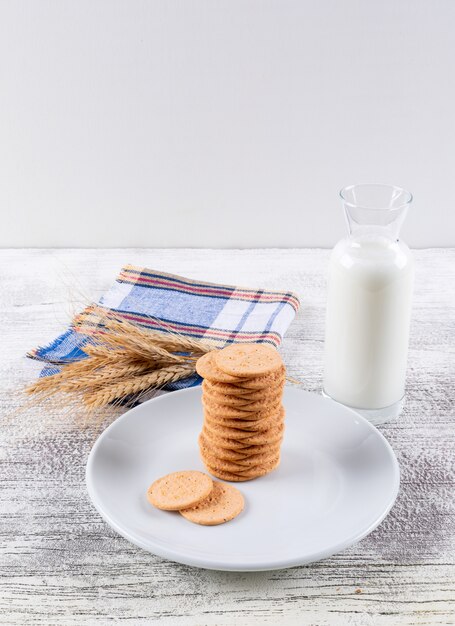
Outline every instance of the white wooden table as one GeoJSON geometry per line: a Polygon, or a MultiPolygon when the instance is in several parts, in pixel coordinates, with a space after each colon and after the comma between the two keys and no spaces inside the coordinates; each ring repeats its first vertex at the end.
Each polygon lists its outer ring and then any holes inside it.
{"type": "Polygon", "coordinates": [[[111,283],[122,263],[130,262],[205,280],[298,291],[303,305],[284,342],[283,354],[290,373],[303,380],[305,389],[318,392],[321,386],[326,264],[327,250],[123,250],[0,250],[1,379],[0,492],[0,618],[1,624],[106,624],[113,622],[189,625],[200,624],[337,624],[364,625],[453,624],[455,607],[454,483],[455,315],[455,250],[416,251],[417,273],[408,378],[406,410],[399,421],[381,428],[397,453],[402,473],[401,491],[391,514],[366,540],[342,553],[313,565],[281,571],[237,574],[199,570],[162,560],[127,543],[101,520],[87,498],[84,482],[85,463],[94,435],[81,429],[76,416],[35,408],[12,414],[21,401],[17,391],[35,375],[38,366],[22,357],[27,349],[51,339],[66,326],[71,313],[99,297],[111,283]]]}

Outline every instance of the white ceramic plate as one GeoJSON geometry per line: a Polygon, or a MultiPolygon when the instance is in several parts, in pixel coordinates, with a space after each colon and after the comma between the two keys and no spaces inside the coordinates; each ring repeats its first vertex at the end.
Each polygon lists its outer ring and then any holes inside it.
{"type": "Polygon", "coordinates": [[[354,412],[318,395],[291,388],[285,390],[286,428],[280,467],[267,476],[248,482],[236,484],[245,496],[245,509],[235,520],[219,526],[205,527],[190,523],[178,513],[163,512],[152,507],[146,499],[146,490],[155,479],[172,471],[191,469],[206,471],[199,457],[197,439],[202,424],[201,387],[168,393],[136,407],[123,415],[104,431],[95,444],[89,456],[86,473],[88,492],[96,508],[109,525],[131,542],[162,557],[197,567],[224,570],[249,571],[285,568],[319,560],[346,548],[369,534],[385,517],[394,503],[399,487],[399,466],[390,445],[371,424],[354,412]]]}

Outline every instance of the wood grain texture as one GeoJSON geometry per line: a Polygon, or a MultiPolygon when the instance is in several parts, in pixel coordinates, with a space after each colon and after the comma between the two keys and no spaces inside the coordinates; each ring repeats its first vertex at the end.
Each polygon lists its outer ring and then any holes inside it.
{"type": "Polygon", "coordinates": [[[16,391],[36,374],[37,365],[22,357],[27,349],[51,339],[66,326],[71,313],[107,290],[122,263],[131,262],[196,278],[257,287],[294,289],[301,296],[302,308],[283,344],[283,356],[291,374],[303,380],[305,389],[318,392],[321,388],[326,266],[328,255],[326,250],[6,250],[0,251],[1,434],[0,441],[0,623],[5,624],[105,624],[116,622],[187,625],[202,624],[298,624],[376,626],[454,623],[455,599],[454,405],[455,395],[455,250],[425,250],[416,252],[417,271],[409,364],[406,408],[398,422],[381,427],[397,454],[403,476],[398,501],[385,521],[365,540],[340,554],[313,565],[281,571],[237,574],[199,570],[162,560],[127,543],[102,521],[88,500],[84,483],[85,462],[95,435],[81,429],[78,415],[34,407],[13,415],[21,400],[16,391]]]}

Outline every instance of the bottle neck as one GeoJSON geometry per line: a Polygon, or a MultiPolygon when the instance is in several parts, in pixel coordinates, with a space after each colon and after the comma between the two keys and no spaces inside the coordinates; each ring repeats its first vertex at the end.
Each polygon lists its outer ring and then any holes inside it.
{"type": "Polygon", "coordinates": [[[400,230],[406,215],[406,208],[394,209],[373,210],[361,207],[352,206],[344,204],[344,208],[349,238],[353,240],[379,240],[393,242],[399,241],[400,230]]]}
{"type": "Polygon", "coordinates": [[[399,240],[399,229],[395,229],[368,225],[369,226],[357,226],[354,228],[350,228],[348,223],[348,239],[353,242],[374,242],[374,241],[386,243],[397,243],[399,240]]]}

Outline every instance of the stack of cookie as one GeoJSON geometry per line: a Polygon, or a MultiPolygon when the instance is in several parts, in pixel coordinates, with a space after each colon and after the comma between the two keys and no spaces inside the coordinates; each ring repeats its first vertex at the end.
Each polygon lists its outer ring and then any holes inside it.
{"type": "Polygon", "coordinates": [[[203,393],[204,423],[199,439],[200,453],[205,465],[211,474],[223,480],[234,481],[246,481],[267,474],[278,466],[280,459],[280,450],[284,429],[284,409],[282,405],[282,397],[285,378],[285,368],[278,352],[266,344],[234,344],[226,348],[210,352],[199,359],[196,366],[197,371],[204,379],[202,386],[203,393]]]}

